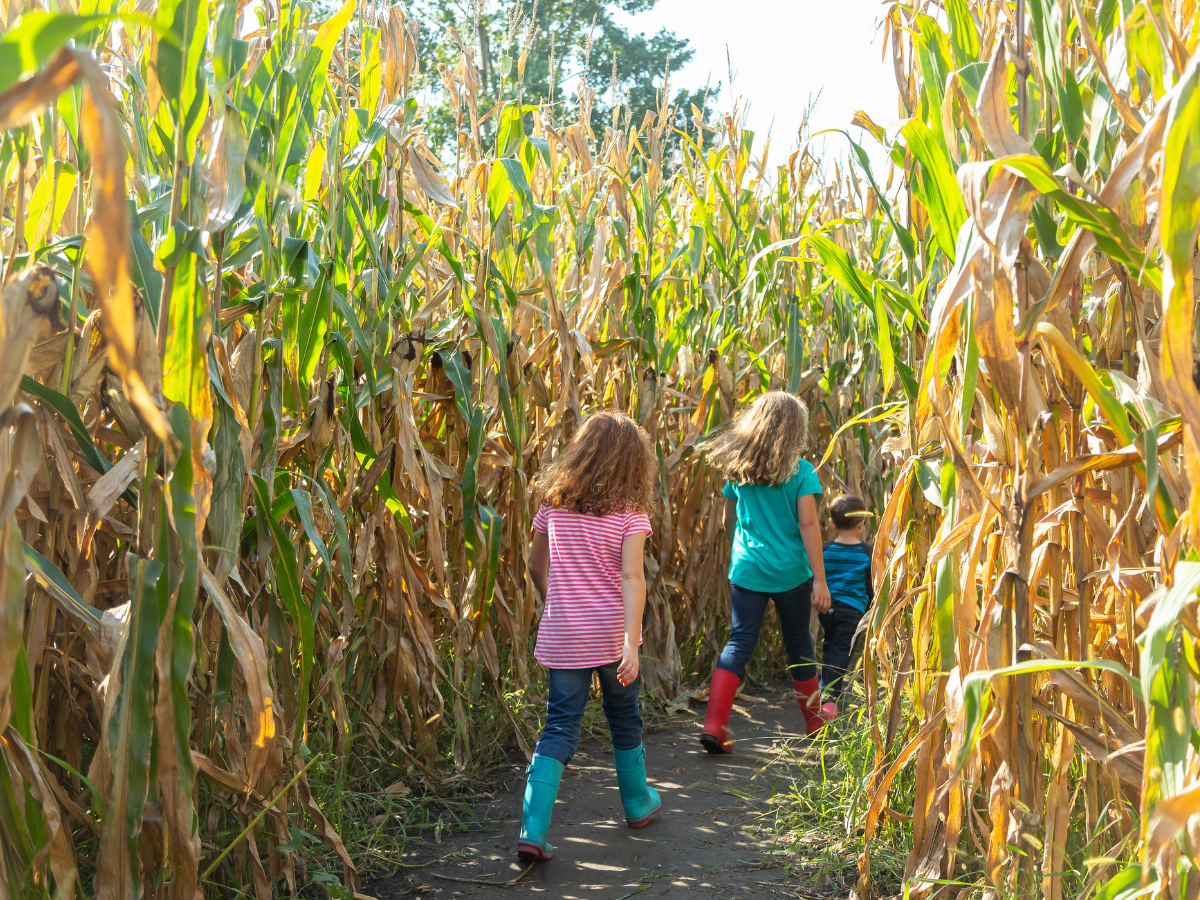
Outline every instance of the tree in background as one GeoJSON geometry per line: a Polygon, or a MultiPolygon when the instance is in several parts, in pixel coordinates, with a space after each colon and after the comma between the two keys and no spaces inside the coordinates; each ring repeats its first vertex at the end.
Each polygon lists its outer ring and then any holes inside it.
{"type": "MultiPolygon", "coordinates": [[[[485,0],[416,0],[410,10],[421,23],[420,63],[430,93],[427,133],[431,147],[442,153],[451,152],[455,117],[448,104],[437,100],[445,96],[438,67],[457,65],[463,46],[473,51],[479,75],[479,109],[482,116],[501,98],[502,78],[523,76],[523,102],[546,107],[555,122],[578,122],[584,85],[594,93],[590,102],[590,124],[599,136],[613,121],[613,111],[619,109],[618,118],[640,124],[646,112],[659,109],[659,92],[670,83],[670,74],[693,57],[687,41],[664,29],[653,35],[633,34],[614,19],[614,13],[636,14],[651,9],[657,0],[516,0],[508,3],[485,0]]],[[[717,93],[715,88],[677,89],[672,100],[680,128],[694,128],[689,116],[693,104],[707,119],[709,98],[717,93]]]]}

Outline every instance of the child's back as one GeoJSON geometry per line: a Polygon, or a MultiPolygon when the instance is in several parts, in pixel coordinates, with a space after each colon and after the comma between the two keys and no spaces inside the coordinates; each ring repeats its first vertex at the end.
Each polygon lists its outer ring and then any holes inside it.
{"type": "Polygon", "coordinates": [[[726,483],[722,495],[736,501],[737,526],[734,532],[729,577],[732,583],[751,590],[767,592],[792,588],[807,581],[812,575],[799,525],[797,503],[799,496],[820,494],[821,490],[813,465],[800,458],[796,464],[796,471],[789,479],[778,485],[726,483]]]}
{"type": "Polygon", "coordinates": [[[865,612],[871,601],[871,561],[873,550],[870,544],[859,540],[847,541],[834,540],[824,544],[823,555],[827,582],[833,603],[841,603],[865,612]]]}
{"type": "Polygon", "coordinates": [[[539,625],[535,658],[547,668],[578,668],[606,665],[621,657],[625,631],[625,615],[622,591],[622,547],[626,538],[635,533],[649,534],[652,530],[647,514],[639,510],[623,510],[599,516],[543,505],[534,520],[534,531],[548,535],[550,555],[549,577],[544,609],[539,625]]]}

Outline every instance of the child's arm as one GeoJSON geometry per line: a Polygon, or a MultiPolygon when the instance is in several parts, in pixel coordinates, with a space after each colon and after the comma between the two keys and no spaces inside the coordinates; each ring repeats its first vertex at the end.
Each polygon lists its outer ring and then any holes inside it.
{"type": "Polygon", "coordinates": [[[622,543],[622,593],[624,613],[624,636],[621,660],[617,672],[620,683],[627,686],[635,681],[639,672],[639,649],[646,592],[643,551],[646,534],[642,532],[627,534],[622,543]]]}
{"type": "Polygon", "coordinates": [[[736,499],[724,498],[723,523],[724,530],[728,539],[733,540],[734,538],[737,520],[737,503],[736,499]]]}
{"type": "Polygon", "coordinates": [[[548,534],[540,531],[535,531],[527,562],[527,567],[535,588],[543,602],[546,598],[550,557],[550,551],[548,534]]]}
{"type": "Polygon", "coordinates": [[[814,608],[820,613],[827,612],[831,607],[832,600],[827,586],[823,561],[823,548],[814,494],[799,496],[797,503],[798,521],[802,539],[813,575],[814,580],[812,602],[814,608]]]}

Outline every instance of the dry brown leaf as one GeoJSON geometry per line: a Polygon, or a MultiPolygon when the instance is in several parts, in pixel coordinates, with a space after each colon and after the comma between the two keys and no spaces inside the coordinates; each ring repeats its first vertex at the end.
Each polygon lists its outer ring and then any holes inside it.
{"type": "MultiPolygon", "coordinates": [[[[126,395],[146,425],[163,442],[173,441],[169,426],[156,399],[152,396],[141,368],[147,361],[146,355],[139,357],[133,286],[130,276],[130,223],[126,195],[123,127],[114,106],[107,78],[94,60],[78,52],[74,57],[87,85],[81,113],[80,129],[92,162],[91,185],[94,211],[87,231],[86,262],[93,279],[102,312],[101,323],[108,349],[110,366],[122,380],[126,395]]],[[[159,355],[155,352],[152,363],[157,367],[159,355]]]]}
{"type": "Polygon", "coordinates": [[[409,150],[408,157],[415,179],[427,196],[432,200],[442,205],[457,209],[459,208],[447,182],[432,167],[423,154],[423,148],[415,147],[409,150]]]}

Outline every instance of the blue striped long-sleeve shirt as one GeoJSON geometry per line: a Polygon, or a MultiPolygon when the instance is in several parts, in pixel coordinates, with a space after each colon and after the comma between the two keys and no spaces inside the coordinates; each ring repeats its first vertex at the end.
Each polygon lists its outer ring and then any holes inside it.
{"type": "Polygon", "coordinates": [[[871,545],[862,542],[850,544],[831,541],[824,544],[823,555],[826,580],[832,599],[865,612],[873,600],[873,589],[871,575],[871,561],[873,550],[871,545]]]}

